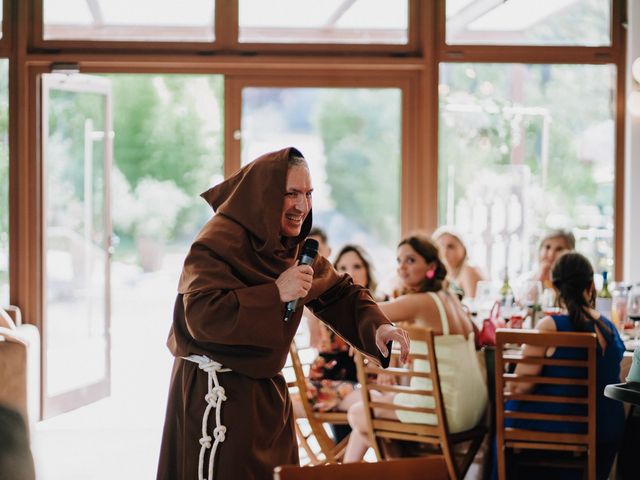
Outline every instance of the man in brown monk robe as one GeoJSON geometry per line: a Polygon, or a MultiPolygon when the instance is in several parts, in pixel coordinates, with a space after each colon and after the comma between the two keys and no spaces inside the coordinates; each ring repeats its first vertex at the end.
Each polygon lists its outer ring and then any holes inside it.
{"type": "Polygon", "coordinates": [[[375,304],[367,290],[353,284],[347,275],[339,275],[325,258],[318,255],[311,265],[296,265],[301,244],[311,229],[311,181],[307,164],[299,150],[289,148],[262,156],[202,195],[216,213],[200,232],[187,255],[180,280],[168,346],[175,359],[172,375],[157,478],[165,480],[200,479],[271,479],[274,466],[298,463],[298,453],[288,390],[281,371],[305,305],[354,347],[384,364],[388,355],[386,343],[393,340],[398,341],[404,358],[408,355],[408,337],[404,331],[393,326],[375,304]],[[299,298],[298,306],[290,320],[283,322],[285,303],[299,298]]]}

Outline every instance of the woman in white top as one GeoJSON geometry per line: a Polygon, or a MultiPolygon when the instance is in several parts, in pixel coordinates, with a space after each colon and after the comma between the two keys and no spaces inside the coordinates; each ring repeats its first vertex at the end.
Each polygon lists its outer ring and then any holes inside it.
{"type": "MultiPolygon", "coordinates": [[[[436,335],[435,344],[444,402],[450,431],[454,433],[471,429],[481,421],[487,407],[487,391],[475,351],[472,324],[456,295],[449,292],[445,284],[446,270],[439,256],[437,247],[427,236],[413,235],[401,241],[397,249],[398,274],[403,285],[403,293],[396,299],[378,304],[392,322],[410,322],[415,325],[431,328],[436,335]]],[[[360,401],[349,409],[349,422],[353,429],[344,458],[345,462],[360,461],[369,445],[366,419],[363,406],[360,401]]],[[[413,423],[436,424],[436,419],[433,415],[402,411],[395,412],[379,411],[380,416],[398,419],[404,422],[413,423]]],[[[409,394],[396,394],[393,399],[394,403],[407,406],[434,407],[429,402],[432,398],[409,394]]],[[[411,352],[427,351],[424,342],[411,342],[411,352]]],[[[414,384],[419,379],[413,379],[411,385],[417,389],[424,389],[425,385],[414,384]]]]}

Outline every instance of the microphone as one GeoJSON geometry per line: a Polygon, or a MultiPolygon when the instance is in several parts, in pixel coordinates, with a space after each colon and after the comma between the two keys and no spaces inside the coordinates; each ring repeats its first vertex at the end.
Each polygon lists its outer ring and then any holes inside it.
{"type": "MultiPolygon", "coordinates": [[[[313,262],[318,252],[318,240],[307,238],[303,246],[298,259],[299,261],[299,265],[311,265],[313,262]]],[[[285,322],[289,321],[292,315],[295,311],[297,307],[298,299],[287,301],[285,313],[283,320],[285,322]]]]}

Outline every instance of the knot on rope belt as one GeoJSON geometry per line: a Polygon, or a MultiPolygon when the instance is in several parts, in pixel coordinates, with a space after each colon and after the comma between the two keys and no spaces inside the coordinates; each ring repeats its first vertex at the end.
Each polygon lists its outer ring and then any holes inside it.
{"type": "Polygon", "coordinates": [[[207,480],[213,480],[213,476],[215,456],[218,445],[225,441],[226,427],[221,424],[221,412],[222,402],[226,400],[225,389],[219,383],[217,374],[232,371],[228,368],[223,368],[221,364],[212,360],[204,355],[191,355],[182,358],[197,364],[200,369],[207,373],[208,381],[208,391],[204,398],[207,404],[203,415],[202,424],[202,436],[199,440],[201,447],[199,456],[198,473],[198,480],[204,480],[204,458],[207,450],[211,449],[209,460],[207,480]],[[216,425],[213,431],[213,437],[207,434],[206,430],[210,411],[215,408],[215,421],[216,425]]]}

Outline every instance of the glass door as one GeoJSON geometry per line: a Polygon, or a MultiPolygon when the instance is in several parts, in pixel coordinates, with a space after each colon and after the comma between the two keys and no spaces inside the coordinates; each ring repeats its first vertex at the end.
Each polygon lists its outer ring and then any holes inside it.
{"type": "Polygon", "coordinates": [[[111,87],[109,79],[83,75],[48,74],[42,77],[42,110],[43,222],[44,303],[43,342],[43,414],[46,418],[90,403],[110,395],[110,271],[111,239],[110,196],[109,190],[112,155],[111,87]]]}

